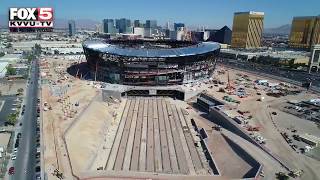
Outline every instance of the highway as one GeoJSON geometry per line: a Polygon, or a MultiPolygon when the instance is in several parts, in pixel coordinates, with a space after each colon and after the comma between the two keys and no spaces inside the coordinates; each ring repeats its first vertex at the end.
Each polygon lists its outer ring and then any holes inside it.
{"type": "Polygon", "coordinates": [[[25,113],[22,120],[22,127],[21,131],[22,135],[18,149],[17,158],[14,163],[15,173],[11,179],[18,180],[31,180],[35,178],[35,167],[36,161],[35,157],[36,153],[36,132],[37,116],[36,112],[38,92],[38,68],[37,60],[34,60],[31,67],[32,67],[30,77],[30,82],[25,95],[26,99],[25,100],[25,113]]]}
{"type": "Polygon", "coordinates": [[[237,69],[243,71],[244,71],[258,75],[267,77],[281,81],[287,82],[296,85],[301,86],[303,82],[304,83],[307,82],[307,79],[312,79],[312,85],[311,90],[316,92],[320,92],[320,78],[319,74],[315,73],[309,74],[308,73],[303,71],[299,71],[287,70],[276,67],[265,65],[251,63],[246,61],[242,61],[230,59],[223,58],[223,60],[219,62],[221,64],[230,68],[237,69]]]}

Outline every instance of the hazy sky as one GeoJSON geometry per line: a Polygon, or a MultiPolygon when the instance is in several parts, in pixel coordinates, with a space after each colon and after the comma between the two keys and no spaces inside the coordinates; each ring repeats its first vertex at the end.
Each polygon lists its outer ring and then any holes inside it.
{"type": "Polygon", "coordinates": [[[136,19],[144,20],[149,19],[154,19],[158,20],[158,24],[163,25],[166,21],[175,22],[183,22],[187,25],[197,26],[204,25],[215,28],[225,25],[232,26],[233,17],[233,13],[239,11],[260,11],[265,12],[265,28],[276,27],[286,24],[290,24],[293,16],[312,16],[320,14],[320,0],[0,0],[0,14],[7,15],[9,7],[43,7],[45,6],[54,7],[55,13],[55,18],[76,19],[90,19],[100,21],[105,18],[118,18],[125,17],[133,20],[136,19]]]}

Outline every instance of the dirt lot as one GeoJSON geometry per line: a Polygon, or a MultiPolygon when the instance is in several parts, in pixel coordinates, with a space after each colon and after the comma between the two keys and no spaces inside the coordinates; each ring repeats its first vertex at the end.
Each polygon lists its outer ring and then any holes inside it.
{"type": "MultiPolygon", "coordinates": [[[[125,100],[115,106],[109,105],[99,100],[99,90],[91,84],[81,80],[77,79],[66,74],[66,67],[70,66],[71,61],[62,61],[48,58],[43,63],[43,70],[46,74],[44,83],[42,86],[42,102],[47,102],[52,108],[52,110],[44,111],[42,120],[43,144],[45,148],[44,155],[44,165],[49,179],[53,178],[52,172],[56,169],[63,173],[67,179],[72,179],[71,168],[75,172],[85,170],[95,170],[103,166],[111,152],[112,145],[105,139],[114,138],[116,133],[115,129],[119,126],[121,112],[124,108],[125,100]]],[[[197,85],[197,88],[203,89],[217,98],[223,100],[224,96],[228,96],[235,100],[240,101],[240,104],[232,102],[226,102],[231,108],[227,113],[232,117],[240,115],[236,110],[251,111],[247,116],[253,116],[249,121],[249,125],[259,127],[260,132],[257,132],[266,139],[266,145],[269,149],[280,157],[294,169],[303,169],[305,172],[301,179],[314,179],[320,176],[318,170],[320,166],[317,161],[293,151],[280,134],[281,129],[287,127],[286,124],[294,124],[297,129],[302,132],[306,132],[310,129],[315,132],[314,126],[309,123],[304,123],[290,115],[283,112],[279,112],[273,105],[289,100],[305,99],[318,96],[311,93],[303,93],[292,96],[291,95],[278,98],[265,95],[269,89],[261,85],[255,87],[251,80],[262,79],[266,78],[246,74],[250,80],[243,84],[238,80],[240,71],[231,70],[228,77],[227,73],[214,76],[224,83],[224,85],[218,84],[217,85],[205,83],[197,85]],[[241,98],[236,95],[238,94],[230,95],[222,92],[218,92],[220,88],[225,88],[228,84],[235,87],[241,86],[246,91],[247,97],[241,98]],[[271,113],[275,111],[279,114],[275,116],[271,113]],[[262,97],[264,97],[263,101],[256,101],[262,97]],[[227,83],[229,78],[231,82],[227,83]]],[[[273,161],[271,160],[265,160],[266,171],[273,174],[266,179],[272,179],[276,169],[282,170],[277,164],[272,167],[273,161]]],[[[244,148],[250,146],[241,140],[236,138],[232,133],[226,132],[230,137],[234,136],[244,148]]],[[[198,122],[204,124],[207,128],[211,126],[205,119],[198,122]]],[[[262,154],[255,156],[263,161],[270,157],[260,158],[266,156],[262,154]]],[[[262,153],[255,149],[246,149],[257,154],[262,153]]],[[[181,107],[186,108],[187,104],[181,101],[181,107]]],[[[199,114],[194,110],[194,115],[199,118],[199,114]]],[[[248,169],[246,165],[243,165],[244,172],[248,169]]]]}
{"type": "MultiPolygon", "coordinates": [[[[274,105],[285,102],[289,100],[308,100],[317,97],[317,95],[303,90],[301,94],[283,96],[278,98],[265,95],[269,89],[269,88],[262,85],[255,85],[259,88],[254,89],[254,85],[252,85],[252,81],[259,79],[268,79],[263,77],[257,77],[248,73],[244,73],[234,70],[230,70],[229,73],[230,84],[237,88],[236,82],[239,77],[239,74],[246,74],[251,81],[248,81],[248,86],[244,88],[248,93],[248,97],[240,98],[236,95],[231,95],[218,91],[220,87],[224,88],[227,86],[228,78],[228,73],[217,75],[215,76],[221,81],[226,82],[225,85],[214,86],[207,89],[208,93],[221,100],[223,100],[223,96],[227,95],[236,100],[240,101],[240,104],[227,102],[226,103],[236,108],[226,112],[232,117],[242,115],[237,112],[238,110],[245,111],[250,111],[245,117],[252,116],[252,118],[248,120],[248,124],[255,127],[259,127],[260,131],[255,133],[262,135],[266,140],[266,145],[269,149],[280,157],[294,169],[301,169],[305,172],[302,178],[307,179],[313,179],[320,176],[318,169],[320,168],[320,163],[317,161],[296,152],[287,144],[280,134],[283,129],[294,126],[301,133],[313,133],[318,134],[319,130],[314,123],[283,112],[280,112],[274,105]],[[264,97],[263,101],[256,101],[262,97],[264,97]],[[277,115],[272,115],[273,112],[277,112],[277,115]]],[[[273,83],[277,82],[269,79],[273,83]]]]}
{"type": "Polygon", "coordinates": [[[17,94],[17,90],[21,88],[24,89],[25,89],[26,85],[26,81],[28,80],[10,80],[0,79],[0,91],[2,95],[10,95],[17,94]]]}
{"type": "MultiPolygon", "coordinates": [[[[65,144],[64,135],[65,131],[69,128],[71,124],[77,120],[79,115],[86,109],[88,105],[97,94],[97,89],[91,86],[86,84],[86,82],[76,79],[60,72],[63,72],[61,67],[67,67],[69,62],[62,64],[59,60],[53,59],[47,59],[46,64],[49,68],[44,68],[47,74],[43,78],[47,79],[49,83],[43,84],[41,93],[42,103],[46,102],[53,110],[42,111],[42,131],[44,151],[44,164],[46,172],[49,178],[53,178],[52,172],[57,169],[64,174],[64,176],[72,179],[71,168],[69,161],[69,158],[65,144]],[[60,93],[53,92],[53,86],[61,87],[67,85],[69,88],[58,96],[56,95],[60,93]],[[64,79],[61,77],[67,77],[64,79]],[[60,82],[56,81],[59,79],[60,82]]],[[[54,90],[58,90],[62,88],[57,88],[54,90]]],[[[41,108],[44,108],[43,103],[41,108]]],[[[43,59],[41,63],[44,63],[43,59]]]]}

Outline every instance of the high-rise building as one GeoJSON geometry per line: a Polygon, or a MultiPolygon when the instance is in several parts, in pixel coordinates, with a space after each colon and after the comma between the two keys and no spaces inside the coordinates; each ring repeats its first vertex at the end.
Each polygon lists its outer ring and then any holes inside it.
{"type": "Polygon", "coordinates": [[[113,34],[117,33],[116,26],[115,28],[114,20],[112,19],[104,19],[103,22],[103,32],[106,33],[113,34]]]}
{"type": "Polygon", "coordinates": [[[181,27],[177,29],[178,30],[174,32],[176,32],[176,40],[180,41],[185,40],[186,32],[186,28],[185,27],[181,27]]]}
{"type": "Polygon", "coordinates": [[[231,44],[232,31],[226,26],[224,26],[224,27],[218,30],[207,30],[210,32],[209,39],[207,40],[217,42],[224,44],[231,44]]]}
{"type": "Polygon", "coordinates": [[[136,35],[141,35],[139,36],[144,37],[145,33],[145,29],[142,27],[134,27],[133,29],[133,33],[136,35]]]}
{"type": "MultiPolygon", "coordinates": [[[[206,39],[205,40],[206,36],[206,32],[204,31],[192,31],[192,40],[201,41],[205,41],[206,39]]],[[[208,31],[207,33],[209,33],[208,31]]]]}
{"type": "Polygon", "coordinates": [[[76,28],[75,21],[73,20],[69,20],[68,23],[68,35],[70,36],[74,36],[76,32],[76,28]]]}
{"type": "Polygon", "coordinates": [[[170,22],[167,22],[166,25],[166,29],[168,30],[172,29],[170,27],[170,22]]]}
{"type": "Polygon", "coordinates": [[[291,31],[289,39],[289,46],[295,48],[307,49],[310,50],[310,49],[313,45],[318,44],[320,43],[320,15],[318,16],[298,17],[294,17],[292,23],[291,31]]]}
{"type": "Polygon", "coordinates": [[[146,20],[146,28],[154,29],[157,28],[157,21],[155,20],[146,20]]]}
{"type": "Polygon", "coordinates": [[[120,19],[116,19],[115,22],[116,30],[117,28],[120,33],[120,19]]]}
{"type": "Polygon", "coordinates": [[[132,33],[133,29],[131,26],[131,20],[123,18],[119,19],[116,19],[116,27],[119,31],[119,33],[132,33]]]}
{"type": "Polygon", "coordinates": [[[184,27],[185,27],[185,24],[183,23],[174,23],[174,29],[176,32],[179,28],[184,27]]]}
{"type": "Polygon", "coordinates": [[[157,28],[157,21],[155,20],[146,20],[146,25],[145,26],[146,28],[155,29],[157,28]]]}
{"type": "Polygon", "coordinates": [[[95,27],[95,31],[100,33],[103,32],[103,24],[96,24],[95,27]]]}
{"type": "Polygon", "coordinates": [[[134,20],[134,27],[141,27],[140,21],[138,20],[134,20]]]}
{"type": "Polygon", "coordinates": [[[255,12],[251,11],[249,12],[238,12],[234,14],[232,33],[231,47],[236,48],[256,48],[261,47],[261,41],[263,29],[264,13],[262,12],[255,12]]]}

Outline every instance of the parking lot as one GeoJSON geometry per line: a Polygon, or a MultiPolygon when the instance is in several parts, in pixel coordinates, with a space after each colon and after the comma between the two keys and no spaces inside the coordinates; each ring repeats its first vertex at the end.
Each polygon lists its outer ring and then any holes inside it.
{"type": "Polygon", "coordinates": [[[283,111],[289,113],[298,117],[306,120],[310,120],[315,122],[320,123],[320,107],[317,105],[312,104],[308,101],[303,101],[299,102],[288,102],[284,103],[278,107],[283,111]]]}
{"type": "Polygon", "coordinates": [[[1,96],[0,99],[0,127],[5,125],[6,120],[8,115],[15,112],[17,108],[18,103],[19,105],[19,100],[16,95],[7,95],[5,96],[1,96]]]}

